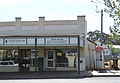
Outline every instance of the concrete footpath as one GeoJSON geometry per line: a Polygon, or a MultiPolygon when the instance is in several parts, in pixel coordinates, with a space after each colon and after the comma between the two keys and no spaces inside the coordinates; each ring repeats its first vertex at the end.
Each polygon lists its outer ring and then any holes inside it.
{"type": "Polygon", "coordinates": [[[91,71],[91,72],[94,78],[95,77],[120,77],[120,70],[95,70],[91,71]]]}

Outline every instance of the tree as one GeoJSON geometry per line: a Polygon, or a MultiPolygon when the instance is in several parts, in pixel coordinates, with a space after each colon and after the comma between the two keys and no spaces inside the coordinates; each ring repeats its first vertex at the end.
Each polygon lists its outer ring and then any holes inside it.
{"type": "MultiPolygon", "coordinates": [[[[119,44],[120,46],[120,28],[119,30],[120,26],[120,0],[101,0],[103,1],[99,0],[95,0],[98,2],[96,3],[104,4],[105,5],[104,10],[104,12],[108,13],[111,18],[113,18],[114,22],[112,26],[110,26],[110,29],[109,27],[111,34],[111,42],[114,44],[119,44]]],[[[93,0],[91,1],[94,2],[93,0]]]]}
{"type": "MultiPolygon", "coordinates": [[[[102,39],[102,43],[108,45],[112,45],[110,44],[115,45],[120,45],[120,37],[115,36],[114,38],[114,36],[109,34],[103,33],[102,37],[103,35],[102,39]]],[[[91,32],[93,31],[88,32],[87,35],[89,37],[86,37],[90,40],[95,42],[96,41],[100,41],[101,39],[101,32],[98,30],[94,30],[96,31],[91,32]]]]}
{"type": "Polygon", "coordinates": [[[120,0],[103,0],[105,5],[105,9],[104,9],[106,13],[108,13],[110,17],[114,19],[114,23],[113,26],[110,27],[110,32],[114,35],[112,36],[116,36],[116,35],[120,34],[120,28],[119,30],[120,24],[120,0]]]}
{"type": "MultiPolygon", "coordinates": [[[[93,31],[91,31],[87,33],[88,39],[94,41],[95,42],[96,41],[100,41],[101,39],[101,32],[98,30],[96,30],[92,32],[93,31]]],[[[102,43],[107,44],[107,45],[112,43],[111,40],[112,39],[111,35],[104,33],[103,32],[102,43]]]]}
{"type": "Polygon", "coordinates": [[[99,30],[96,30],[92,32],[93,31],[91,31],[87,33],[88,37],[88,39],[92,40],[93,41],[98,41],[96,40],[100,41],[100,35],[101,37],[100,32],[99,30]]]}

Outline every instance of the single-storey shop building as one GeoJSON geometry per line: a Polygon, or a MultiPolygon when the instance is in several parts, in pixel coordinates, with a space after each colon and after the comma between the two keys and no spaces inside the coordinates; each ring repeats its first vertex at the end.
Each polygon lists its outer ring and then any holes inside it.
{"type": "Polygon", "coordinates": [[[15,21],[4,22],[0,22],[0,72],[17,72],[43,71],[76,71],[80,70],[81,71],[86,69],[86,64],[88,64],[89,63],[88,59],[84,59],[87,57],[86,44],[87,22],[86,24],[85,16],[77,16],[77,20],[48,20],[50,21],[45,20],[45,17],[39,17],[39,20],[37,21],[23,21],[22,22],[21,17],[17,17],[16,16],[15,21]]]}

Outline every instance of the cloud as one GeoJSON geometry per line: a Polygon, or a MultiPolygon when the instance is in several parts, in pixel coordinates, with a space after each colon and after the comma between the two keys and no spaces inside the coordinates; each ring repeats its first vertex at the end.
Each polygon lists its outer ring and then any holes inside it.
{"type": "Polygon", "coordinates": [[[27,2],[31,1],[32,0],[0,0],[0,6],[7,6],[14,5],[27,2]]]}

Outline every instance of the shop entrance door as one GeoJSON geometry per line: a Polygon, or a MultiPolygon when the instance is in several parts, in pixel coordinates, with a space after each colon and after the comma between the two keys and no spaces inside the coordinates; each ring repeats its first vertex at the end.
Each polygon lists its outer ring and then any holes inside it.
{"type": "Polygon", "coordinates": [[[55,50],[47,50],[46,53],[46,67],[49,68],[55,68],[55,50]]]}
{"type": "Polygon", "coordinates": [[[20,71],[26,71],[24,72],[29,71],[30,67],[30,59],[31,53],[31,49],[21,49],[20,52],[20,71]]]}

